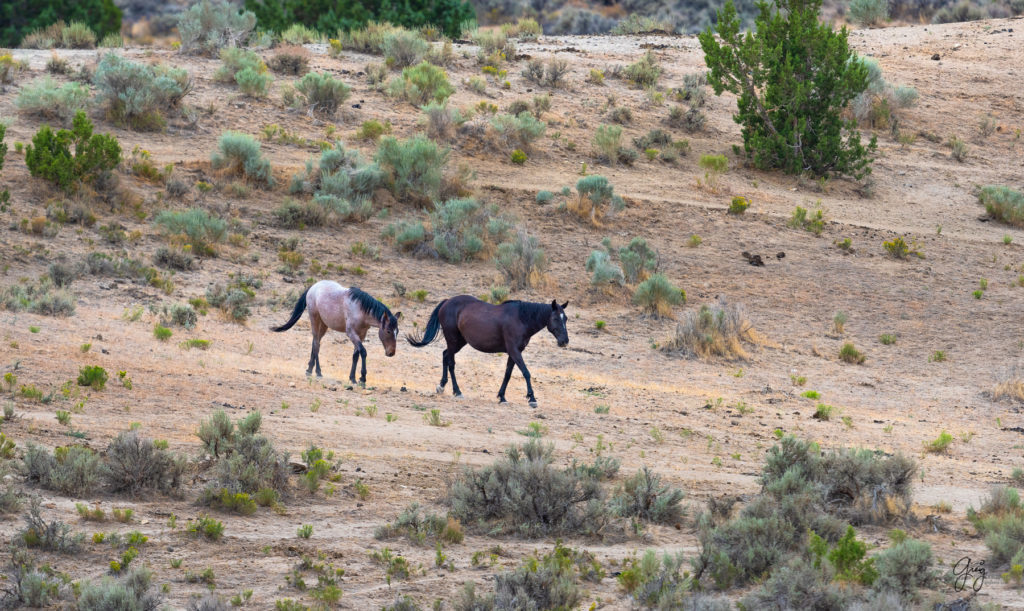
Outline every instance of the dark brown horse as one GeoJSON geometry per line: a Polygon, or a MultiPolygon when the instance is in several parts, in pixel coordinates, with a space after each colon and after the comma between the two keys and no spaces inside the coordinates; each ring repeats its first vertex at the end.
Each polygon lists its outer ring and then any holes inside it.
{"type": "Polygon", "coordinates": [[[354,347],[349,381],[356,383],[355,374],[358,361],[362,357],[361,375],[359,383],[365,385],[366,375],[366,350],[363,344],[367,331],[371,327],[379,327],[378,334],[388,357],[394,356],[396,350],[400,313],[394,314],[381,302],[356,287],[346,288],[333,281],[322,280],[309,287],[296,303],[291,317],[285,324],[278,327],[271,327],[271,331],[280,332],[288,330],[300,319],[304,310],[309,310],[313,338],[311,354],[306,375],[311,375],[315,364],[317,378],[322,376],[319,355],[320,341],[329,329],[344,332],[354,347]]]}
{"type": "Polygon", "coordinates": [[[530,374],[521,355],[533,335],[545,328],[555,337],[559,347],[565,347],[568,343],[565,309],[569,302],[560,305],[554,300],[549,304],[518,301],[507,301],[499,305],[492,305],[468,295],[461,295],[440,302],[432,312],[422,337],[406,337],[412,346],[421,347],[434,341],[440,328],[448,345],[443,353],[442,376],[436,391],[443,392],[450,371],[454,396],[462,396],[455,378],[455,355],[467,344],[482,352],[489,353],[504,352],[508,355],[505,374],[498,396],[501,403],[506,403],[505,392],[514,366],[518,366],[524,377],[527,387],[527,398],[531,407],[536,407],[537,403],[532,387],[530,374]]]}

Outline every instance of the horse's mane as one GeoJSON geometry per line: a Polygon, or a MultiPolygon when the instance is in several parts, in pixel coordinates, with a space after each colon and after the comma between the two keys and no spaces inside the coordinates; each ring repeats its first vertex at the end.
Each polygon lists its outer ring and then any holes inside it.
{"type": "Polygon", "coordinates": [[[359,304],[364,313],[378,320],[382,318],[382,316],[386,314],[389,321],[395,318],[388,307],[381,302],[364,291],[356,287],[349,287],[349,296],[359,304]]]}
{"type": "Polygon", "coordinates": [[[550,304],[545,303],[527,302],[519,300],[508,300],[501,303],[502,307],[507,305],[515,307],[521,321],[525,323],[529,323],[539,319],[547,318],[551,313],[551,308],[550,304]]]}

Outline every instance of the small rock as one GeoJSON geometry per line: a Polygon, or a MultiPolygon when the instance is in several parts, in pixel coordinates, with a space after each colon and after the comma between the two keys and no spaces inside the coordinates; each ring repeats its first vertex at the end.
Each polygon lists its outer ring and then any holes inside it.
{"type": "Polygon", "coordinates": [[[936,53],[931,56],[931,59],[935,61],[939,61],[941,59],[940,54],[936,53]]]}

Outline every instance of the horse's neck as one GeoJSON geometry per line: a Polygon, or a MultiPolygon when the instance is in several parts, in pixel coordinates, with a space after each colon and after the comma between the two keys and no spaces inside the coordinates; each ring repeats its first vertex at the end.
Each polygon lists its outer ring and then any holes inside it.
{"type": "Polygon", "coordinates": [[[530,316],[527,316],[529,335],[535,334],[543,329],[547,326],[547,319],[550,313],[545,307],[536,307],[539,306],[544,306],[547,304],[537,304],[532,303],[528,304],[530,316]]]}

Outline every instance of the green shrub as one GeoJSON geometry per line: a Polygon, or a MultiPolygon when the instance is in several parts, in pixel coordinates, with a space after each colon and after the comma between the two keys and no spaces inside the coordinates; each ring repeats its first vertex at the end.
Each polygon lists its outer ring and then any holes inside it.
{"type": "Polygon", "coordinates": [[[593,141],[594,147],[600,158],[614,165],[619,158],[619,152],[622,148],[621,143],[621,139],[622,131],[621,127],[610,125],[599,125],[595,133],[593,141]]]}
{"type": "Polygon", "coordinates": [[[298,45],[322,42],[322,37],[314,30],[307,27],[301,23],[293,23],[280,33],[280,40],[285,43],[294,45],[298,45]]]}
{"type": "Polygon", "coordinates": [[[478,61],[482,64],[494,66],[498,66],[506,60],[514,59],[516,55],[516,45],[504,32],[496,30],[486,30],[478,29],[471,34],[471,39],[480,47],[477,54],[478,61]]]}
{"type": "Polygon", "coordinates": [[[643,467],[634,476],[625,480],[612,499],[610,505],[613,513],[622,517],[637,518],[651,522],[675,525],[680,523],[685,510],[680,504],[684,496],[682,491],[662,484],[658,475],[643,467]]]}
{"type": "Polygon", "coordinates": [[[165,126],[164,113],[178,106],[181,101],[192,89],[192,81],[187,71],[163,64],[149,65],[133,62],[115,53],[107,53],[101,59],[93,77],[93,82],[97,88],[97,102],[104,106],[108,117],[116,123],[138,130],[159,130],[165,126]]]}
{"type": "Polygon", "coordinates": [[[221,50],[220,55],[223,65],[214,73],[214,79],[220,82],[229,83],[234,82],[244,94],[254,97],[265,97],[273,79],[268,73],[267,67],[259,55],[252,51],[244,49],[229,47],[221,50]]]}
{"type": "Polygon", "coordinates": [[[552,466],[553,445],[532,439],[522,446],[510,446],[503,457],[489,466],[465,469],[452,485],[449,492],[450,514],[471,529],[489,533],[516,532],[525,536],[597,533],[603,524],[600,486],[593,480],[582,478],[572,470],[559,470],[552,466]]]}
{"type": "Polygon", "coordinates": [[[466,120],[458,110],[449,106],[447,102],[440,103],[432,102],[421,107],[421,111],[425,114],[420,122],[425,126],[428,137],[437,142],[448,142],[454,137],[455,129],[463,124],[466,120]]]}
{"type": "Polygon", "coordinates": [[[586,271],[592,273],[591,280],[591,284],[595,286],[602,286],[614,284],[622,284],[624,280],[623,269],[611,261],[609,255],[606,251],[598,250],[593,250],[586,261],[585,266],[586,271]]]}
{"type": "Polygon", "coordinates": [[[329,210],[320,204],[312,201],[302,202],[287,198],[281,205],[273,211],[274,216],[280,226],[291,229],[302,229],[308,227],[320,227],[327,224],[329,217],[329,210]]]}
{"type": "Polygon", "coordinates": [[[728,211],[729,214],[738,215],[742,215],[750,205],[750,200],[742,196],[737,196],[732,198],[728,211]]]}
{"type": "Polygon", "coordinates": [[[856,349],[852,343],[848,342],[844,344],[840,350],[839,355],[840,360],[848,363],[857,364],[861,364],[866,360],[866,356],[856,349]]]}
{"type": "Polygon", "coordinates": [[[391,81],[388,86],[388,93],[393,96],[402,98],[416,106],[421,106],[430,102],[444,102],[454,91],[448,80],[447,74],[444,69],[423,61],[417,65],[404,68],[402,72],[402,76],[391,81]]]}
{"type": "Polygon", "coordinates": [[[222,169],[232,175],[241,175],[261,185],[268,187],[274,186],[275,182],[271,169],[270,162],[262,154],[260,144],[256,139],[249,135],[231,131],[227,131],[219,138],[219,150],[211,156],[211,162],[214,169],[222,169]]]}
{"type": "Polygon", "coordinates": [[[520,228],[508,241],[499,244],[494,260],[496,267],[502,274],[507,284],[513,289],[519,289],[538,286],[543,282],[547,261],[543,250],[539,246],[538,239],[528,234],[524,228],[520,228]]]}
{"type": "Polygon", "coordinates": [[[63,31],[70,28],[57,19],[67,20],[77,26],[74,33],[70,34],[70,42],[75,42],[87,38],[82,28],[88,29],[94,40],[97,35],[101,38],[109,34],[117,34],[121,28],[121,11],[112,0],[18,0],[0,4],[0,47],[9,48],[33,48],[23,43],[23,39],[35,32],[46,29],[54,30],[47,35],[50,41],[48,45],[39,48],[48,48],[64,43],[63,31]]]}
{"type": "Polygon", "coordinates": [[[127,431],[119,434],[108,446],[104,459],[104,478],[111,492],[124,492],[136,496],[145,491],[157,491],[165,493],[173,493],[179,489],[182,477],[187,465],[187,460],[180,456],[173,455],[165,449],[158,449],[152,440],[143,437],[136,431],[127,431]]]}
{"type": "Polygon", "coordinates": [[[627,560],[617,578],[620,585],[637,603],[645,608],[660,609],[684,609],[688,611],[721,611],[731,609],[732,605],[726,602],[704,598],[699,595],[687,599],[692,583],[687,572],[681,571],[684,561],[683,554],[664,554],[660,560],[654,550],[647,550],[640,559],[632,558],[627,560]]]}
{"type": "Polygon", "coordinates": [[[626,67],[622,72],[624,78],[632,83],[636,86],[644,89],[656,86],[659,79],[663,71],[652,51],[647,51],[647,53],[637,62],[626,67]]]}
{"type": "Polygon", "coordinates": [[[230,3],[224,0],[201,0],[182,13],[178,23],[182,53],[201,54],[212,56],[223,49],[236,47],[245,43],[256,24],[256,16],[248,10],[240,12],[230,3]]]}
{"type": "Polygon", "coordinates": [[[171,338],[173,334],[172,330],[160,324],[156,324],[154,327],[153,334],[155,338],[159,341],[165,342],[171,338]]]}
{"type": "Polygon", "coordinates": [[[78,552],[84,539],[84,534],[72,534],[69,526],[62,521],[58,520],[47,522],[41,516],[41,504],[39,498],[34,498],[27,513],[23,517],[27,527],[14,536],[12,543],[31,548],[70,554],[78,552]]]}
{"type": "Polygon", "coordinates": [[[879,25],[889,19],[889,8],[887,0],[851,0],[848,9],[848,15],[853,22],[861,26],[879,25]]]}
{"type": "Polygon", "coordinates": [[[104,368],[100,366],[82,366],[80,370],[77,380],[79,386],[91,387],[95,390],[103,390],[108,379],[108,375],[104,368]]]}
{"type": "Polygon", "coordinates": [[[404,220],[389,224],[383,233],[383,235],[393,241],[396,247],[403,252],[408,252],[415,251],[425,243],[427,238],[427,233],[423,223],[415,220],[404,220]]]}
{"type": "MultiPolygon", "coordinates": [[[[503,216],[499,215],[496,206],[484,207],[476,199],[464,198],[438,203],[430,214],[434,248],[440,257],[452,263],[457,263],[473,258],[484,256],[507,238],[512,225],[510,221],[503,216]]],[[[402,239],[408,242],[414,235],[415,229],[412,234],[407,233],[402,239]]]]}
{"type": "Polygon", "coordinates": [[[812,602],[813,608],[824,609],[837,609],[850,608],[856,597],[849,589],[845,589],[833,582],[834,572],[828,564],[814,564],[805,557],[795,556],[772,571],[770,576],[760,587],[749,594],[742,601],[746,608],[755,609],[764,609],[787,608],[795,601],[812,602]]]}
{"type": "Polygon", "coordinates": [[[34,135],[32,144],[26,147],[25,161],[32,175],[46,179],[68,192],[76,189],[79,184],[92,182],[117,166],[121,158],[121,147],[112,135],[92,134],[93,126],[82,110],[75,114],[72,131],[62,129],[54,133],[46,124],[34,135]],[[73,144],[74,154],[70,153],[73,144]]]}
{"type": "Polygon", "coordinates": [[[998,220],[1008,224],[1020,227],[1024,225],[1024,194],[1008,187],[1004,186],[989,185],[982,188],[978,196],[980,203],[984,205],[988,214],[998,220]]]}
{"type": "Polygon", "coordinates": [[[435,200],[439,193],[443,170],[450,152],[420,134],[402,142],[390,136],[381,139],[374,159],[385,174],[387,184],[397,199],[411,199],[416,202],[425,203],[435,200]]]}
{"type": "Polygon", "coordinates": [[[186,532],[196,537],[204,537],[212,541],[217,541],[222,537],[224,529],[223,523],[204,515],[200,515],[196,522],[189,520],[186,526],[186,532]]]}
{"type": "Polygon", "coordinates": [[[849,175],[859,179],[870,173],[870,161],[876,147],[875,137],[866,147],[861,144],[854,119],[844,119],[842,114],[849,102],[867,87],[867,70],[848,46],[846,29],[835,32],[830,24],[818,21],[822,1],[777,0],[774,5],[765,4],[759,7],[755,33],[744,36],[740,30],[740,19],[731,0],[719,12],[714,30],[709,26],[699,37],[709,71],[708,81],[718,96],[725,90],[739,96],[736,121],[743,126],[744,149],[759,168],[780,168],[788,173],[810,172],[819,175],[849,175]],[[789,61],[795,54],[806,59],[795,65],[789,61]]]}
{"type": "MultiPolygon", "coordinates": [[[[198,435],[204,443],[205,448],[217,458],[213,480],[202,496],[209,503],[222,498],[221,489],[226,489],[231,496],[240,493],[251,495],[259,493],[261,489],[272,489],[283,495],[288,489],[288,479],[290,471],[287,454],[277,452],[268,438],[258,434],[261,418],[259,412],[253,412],[233,425],[222,411],[217,411],[209,421],[201,423],[198,435]]],[[[246,501],[232,497],[228,502],[234,506],[248,506],[246,501]]]]}
{"type": "Polygon", "coordinates": [[[16,98],[15,103],[20,112],[41,117],[57,119],[66,124],[78,112],[86,108],[89,98],[88,88],[78,83],[66,83],[58,85],[51,77],[47,76],[35,80],[23,87],[16,98]]]}
{"type": "Polygon", "coordinates": [[[230,319],[237,322],[244,322],[251,313],[250,305],[254,302],[255,294],[254,288],[259,288],[263,283],[259,280],[243,274],[237,274],[228,284],[217,283],[207,289],[205,297],[209,304],[220,309],[227,314],[230,319]]]}
{"type": "Polygon", "coordinates": [[[563,87],[565,83],[564,75],[568,72],[568,61],[552,57],[546,63],[539,58],[531,59],[522,73],[523,76],[537,85],[555,88],[563,87]]]}
{"type": "Polygon", "coordinates": [[[678,305],[684,301],[683,295],[678,287],[674,286],[663,274],[653,274],[638,285],[633,295],[633,303],[641,307],[645,311],[657,316],[667,316],[671,315],[672,306],[678,305]]]}
{"type": "Polygon", "coordinates": [[[290,189],[291,193],[306,192],[313,192],[315,204],[343,219],[361,220],[367,218],[372,212],[372,194],[384,181],[384,174],[376,163],[369,164],[365,162],[358,150],[345,148],[339,141],[334,147],[326,149],[322,152],[315,171],[312,162],[308,162],[305,173],[293,176],[290,189]]]}
{"type": "Polygon", "coordinates": [[[803,229],[816,235],[820,235],[824,228],[824,211],[819,207],[808,218],[808,213],[807,209],[797,206],[787,224],[790,228],[803,229]]]}
{"type": "Polygon", "coordinates": [[[304,75],[308,72],[309,60],[309,52],[304,48],[300,46],[291,46],[278,49],[273,57],[267,62],[270,69],[277,73],[296,76],[300,76],[304,75]]]}
{"type": "Polygon", "coordinates": [[[989,496],[982,504],[980,509],[976,510],[972,507],[968,509],[967,517],[981,535],[985,538],[985,542],[992,554],[991,560],[994,566],[1019,565],[1024,558],[1024,516],[1024,505],[1022,505],[1018,491],[1012,487],[1000,486],[991,491],[989,496]]]}
{"type": "Polygon", "coordinates": [[[412,503],[399,515],[395,522],[386,524],[375,529],[374,537],[379,540],[386,540],[404,536],[411,542],[421,546],[438,542],[451,543],[461,543],[464,536],[461,526],[458,521],[433,513],[427,513],[421,516],[419,503],[412,503]]]}
{"type": "Polygon", "coordinates": [[[180,236],[179,239],[187,240],[186,244],[193,253],[203,256],[215,254],[215,246],[225,239],[227,231],[227,224],[224,220],[209,214],[206,210],[199,208],[192,208],[184,211],[163,210],[154,217],[153,223],[162,228],[169,237],[180,236]]]}
{"type": "Polygon", "coordinates": [[[528,111],[524,111],[515,116],[503,113],[497,114],[490,119],[490,124],[493,129],[498,141],[498,145],[505,150],[521,149],[529,151],[533,142],[543,136],[547,124],[537,119],[528,111]]]}
{"type": "Polygon", "coordinates": [[[339,106],[347,100],[350,94],[351,88],[341,81],[332,77],[328,74],[308,73],[294,85],[296,90],[304,99],[306,106],[315,113],[327,116],[334,116],[339,106]]]}

